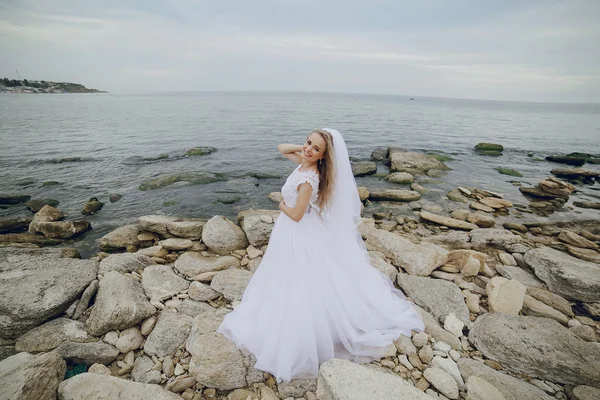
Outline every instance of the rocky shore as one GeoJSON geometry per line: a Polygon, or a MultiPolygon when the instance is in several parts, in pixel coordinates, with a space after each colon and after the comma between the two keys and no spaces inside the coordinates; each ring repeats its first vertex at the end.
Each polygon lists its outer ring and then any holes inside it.
{"type": "MultiPolygon", "coordinates": [[[[484,188],[461,186],[446,194],[443,204],[427,200],[428,185],[416,182],[420,176],[443,176],[446,165],[434,157],[392,148],[373,154],[372,162],[354,165],[354,175],[373,174],[373,163],[389,165],[388,181],[398,184],[398,189],[376,190],[357,188],[366,209],[376,203],[378,211],[365,218],[359,228],[374,267],[386,275],[417,305],[427,330],[396,340],[382,359],[364,366],[337,359],[322,364],[318,378],[277,383],[272,376],[255,369],[253,359],[215,331],[225,315],[238,305],[245,287],[261,263],[278,210],[249,210],[240,212],[235,221],[216,215],[208,219],[145,215],[99,239],[100,252],[90,259],[83,259],[63,241],[74,240],[92,227],[85,219],[69,220],[56,206],[39,204],[33,217],[0,224],[0,316],[0,379],[7,399],[166,399],[281,400],[436,399],[494,400],[551,399],[588,400],[600,398],[600,219],[534,222],[522,218],[526,215],[546,215],[569,207],[569,196],[581,186],[597,182],[599,174],[580,168],[555,171],[525,196],[531,201],[518,205],[484,188]]],[[[22,203],[31,200],[27,197],[3,196],[0,201],[22,203]]],[[[92,198],[83,210],[102,212],[92,198]]],[[[479,146],[480,151],[502,151],[497,147],[479,146]]],[[[279,202],[280,193],[271,193],[268,198],[279,202]]]]}

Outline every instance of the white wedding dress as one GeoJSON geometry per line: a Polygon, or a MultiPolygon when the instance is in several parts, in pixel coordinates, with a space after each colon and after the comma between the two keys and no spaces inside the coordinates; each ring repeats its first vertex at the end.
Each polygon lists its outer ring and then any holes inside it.
{"type": "Polygon", "coordinates": [[[294,207],[298,196],[297,186],[308,181],[313,189],[310,205],[302,219],[297,223],[282,212],[277,219],[273,228],[267,250],[260,265],[245,290],[241,303],[226,316],[218,331],[231,340],[242,350],[252,353],[256,358],[255,368],[269,372],[279,380],[288,381],[294,378],[316,377],[320,363],[333,358],[342,358],[364,363],[384,356],[385,348],[401,335],[411,336],[411,330],[422,331],[424,326],[415,308],[392,283],[390,279],[371,265],[362,241],[357,245],[356,232],[333,233],[318,215],[315,203],[318,193],[318,177],[315,172],[301,171],[299,165],[287,179],[281,191],[287,206],[294,207]]]}

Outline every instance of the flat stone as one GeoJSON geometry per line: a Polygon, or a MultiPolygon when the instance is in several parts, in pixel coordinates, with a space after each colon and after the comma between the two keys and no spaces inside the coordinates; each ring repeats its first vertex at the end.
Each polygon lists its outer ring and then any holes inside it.
{"type": "Polygon", "coordinates": [[[214,290],[208,285],[198,282],[193,282],[189,287],[188,293],[191,299],[197,301],[204,301],[204,302],[216,299],[221,295],[214,290]]]}
{"type": "Polygon", "coordinates": [[[372,201],[393,201],[408,202],[417,201],[421,198],[421,194],[415,191],[402,189],[387,189],[383,190],[369,190],[369,199],[372,201]]]}
{"type": "Polygon", "coordinates": [[[92,342],[99,339],[90,336],[86,330],[86,325],[82,322],[64,318],[58,318],[47,322],[42,325],[32,329],[17,339],[15,346],[16,352],[26,352],[30,353],[47,352],[56,348],[61,344],[68,341],[77,342],[92,342]]]}
{"type": "Polygon", "coordinates": [[[176,394],[166,390],[159,385],[139,383],[120,378],[100,374],[82,373],[64,381],[60,385],[58,391],[59,400],[102,400],[106,399],[125,400],[181,400],[181,397],[176,394]]]}
{"type": "Polygon", "coordinates": [[[585,238],[581,236],[576,233],[564,230],[559,234],[558,239],[561,241],[576,247],[580,248],[595,249],[599,248],[598,244],[585,238]]]}
{"type": "Polygon", "coordinates": [[[0,337],[9,338],[17,338],[27,331],[60,314],[70,306],[96,277],[98,265],[95,260],[84,260],[69,258],[63,258],[62,252],[58,249],[29,249],[9,247],[0,247],[0,337]]]}
{"type": "Polygon", "coordinates": [[[142,284],[146,296],[150,299],[164,299],[169,298],[189,288],[190,283],[186,280],[176,275],[170,265],[153,265],[144,269],[142,276],[142,284]]]}
{"type": "Polygon", "coordinates": [[[511,246],[521,243],[523,239],[521,236],[515,235],[511,232],[504,229],[482,228],[472,230],[469,234],[471,238],[471,244],[474,250],[484,249],[489,246],[499,248],[511,252],[510,250],[511,246]]]}
{"type": "Polygon", "coordinates": [[[386,176],[385,179],[386,180],[392,183],[401,184],[406,184],[411,183],[414,181],[414,177],[410,174],[405,172],[395,172],[386,176]]]}
{"type": "Polygon", "coordinates": [[[147,216],[142,216],[137,219],[137,223],[142,230],[153,232],[158,234],[164,237],[168,236],[167,224],[176,222],[178,219],[177,217],[161,215],[145,215],[147,216]]]}
{"type": "Polygon", "coordinates": [[[574,315],[571,304],[567,300],[560,296],[550,292],[542,288],[529,287],[527,290],[527,294],[547,305],[559,311],[567,316],[572,318],[574,315]]]}
{"type": "Polygon", "coordinates": [[[471,202],[470,204],[469,202],[469,207],[475,210],[481,211],[489,213],[493,213],[494,212],[494,208],[487,206],[479,202],[471,202]]]}
{"type": "Polygon", "coordinates": [[[119,352],[114,346],[101,342],[88,343],[66,342],[62,343],[56,350],[64,359],[77,363],[83,363],[89,366],[96,363],[107,365],[108,364],[115,360],[119,353],[119,352]]]}
{"type": "Polygon", "coordinates": [[[523,306],[524,297],[527,288],[517,280],[511,280],[501,277],[494,277],[486,284],[486,292],[488,296],[488,300],[490,311],[517,315],[523,306]]]}
{"type": "Polygon", "coordinates": [[[509,208],[513,206],[512,202],[502,199],[491,197],[485,197],[481,199],[480,198],[479,202],[489,207],[496,209],[509,208]]]}
{"type": "Polygon", "coordinates": [[[317,399],[322,400],[365,400],[369,399],[386,400],[431,400],[429,396],[394,374],[380,372],[346,360],[332,359],[321,364],[317,384],[317,399]]]}
{"type": "Polygon", "coordinates": [[[458,399],[458,386],[455,380],[447,373],[443,370],[439,368],[435,367],[431,367],[424,370],[423,376],[441,393],[445,396],[450,399],[458,399]]]}
{"type": "Polygon", "coordinates": [[[482,378],[475,376],[470,376],[467,382],[467,400],[506,400],[503,394],[491,384],[482,378]]]}
{"type": "Polygon", "coordinates": [[[211,281],[211,288],[220,293],[226,298],[231,301],[241,301],[244,292],[249,282],[253,275],[253,273],[249,271],[240,269],[233,268],[218,273],[211,281]]]}
{"type": "Polygon", "coordinates": [[[24,400],[28,399],[43,400],[51,400],[56,399],[56,392],[60,383],[64,378],[66,370],[66,363],[59,354],[53,352],[37,355],[33,355],[23,352],[7,358],[0,362],[0,383],[2,386],[2,398],[8,400],[24,400]]]}
{"type": "Polygon", "coordinates": [[[600,399],[600,388],[589,386],[585,386],[580,386],[574,387],[572,392],[573,396],[573,400],[595,400],[600,399]]]}
{"type": "Polygon", "coordinates": [[[490,216],[484,215],[477,213],[470,213],[467,217],[467,221],[476,225],[480,228],[490,228],[494,226],[496,222],[494,218],[490,216]]]}
{"type": "Polygon", "coordinates": [[[466,324],[470,323],[469,317],[469,313],[460,290],[458,286],[451,282],[423,277],[412,276],[404,274],[399,274],[397,280],[400,287],[415,303],[433,314],[439,321],[443,321],[449,314],[453,314],[461,321],[466,324]]]}
{"type": "MultiPolygon", "coordinates": [[[[544,391],[529,383],[518,379],[508,374],[496,371],[482,363],[468,358],[460,358],[457,363],[463,377],[467,382],[467,393],[469,393],[469,381],[471,377],[478,377],[483,379],[489,383],[501,393],[506,400],[555,400],[555,398],[546,394],[544,391]]],[[[489,400],[486,396],[480,400],[489,400]]],[[[486,392],[491,395],[491,392],[486,392]]]]}
{"type": "Polygon", "coordinates": [[[452,228],[466,230],[471,230],[476,229],[479,227],[476,225],[465,221],[461,221],[453,218],[447,217],[442,216],[425,211],[421,211],[420,216],[422,219],[452,228]]]}
{"type": "Polygon", "coordinates": [[[190,316],[173,312],[169,310],[163,310],[159,315],[155,327],[148,336],[144,345],[144,350],[147,354],[162,357],[172,354],[187,339],[191,329],[193,320],[190,316]]]}
{"type": "Polygon", "coordinates": [[[390,159],[390,172],[407,172],[413,174],[425,174],[430,170],[447,170],[449,169],[445,164],[434,157],[423,153],[394,150],[390,149],[389,155],[390,159]]]}
{"type": "Polygon", "coordinates": [[[541,288],[546,285],[541,281],[533,274],[519,267],[510,266],[502,265],[497,265],[496,269],[498,273],[507,279],[512,280],[516,280],[520,282],[527,287],[536,287],[541,288]]]}
{"type": "Polygon", "coordinates": [[[208,272],[220,271],[232,267],[237,267],[240,265],[240,261],[236,258],[232,256],[204,256],[199,253],[190,251],[183,254],[176,260],[174,267],[177,271],[186,276],[192,278],[200,274],[208,272]]]}
{"type": "Polygon", "coordinates": [[[201,239],[203,227],[207,220],[195,218],[176,218],[175,220],[167,221],[165,225],[167,232],[177,237],[189,239],[193,240],[197,240],[201,239]]]}
{"type": "Polygon", "coordinates": [[[159,242],[159,245],[168,250],[173,251],[179,251],[186,250],[192,247],[193,243],[191,239],[174,238],[170,238],[159,242]]]}
{"type": "Polygon", "coordinates": [[[590,302],[600,301],[600,265],[591,262],[580,260],[569,255],[548,247],[542,247],[528,251],[525,255],[525,261],[535,272],[537,276],[547,284],[550,291],[560,295],[568,299],[590,302]]]}
{"type": "Polygon", "coordinates": [[[151,258],[145,255],[137,253],[120,253],[116,254],[112,254],[102,260],[99,265],[99,274],[105,274],[111,271],[116,271],[121,273],[125,273],[142,270],[148,266],[154,264],[151,258]]]}
{"type": "Polygon", "coordinates": [[[600,264],[600,253],[595,250],[591,249],[585,249],[572,246],[567,246],[567,249],[570,254],[580,259],[598,264],[600,264]]]}
{"type": "Polygon", "coordinates": [[[118,228],[110,232],[99,239],[99,248],[102,250],[106,250],[110,251],[127,248],[129,246],[139,246],[139,241],[138,237],[139,231],[139,227],[133,224],[131,225],[126,225],[118,228]]]}
{"type": "Polygon", "coordinates": [[[354,176],[363,176],[375,174],[377,170],[377,166],[376,163],[368,161],[369,162],[352,162],[351,165],[352,171],[354,176]]]}
{"type": "Polygon", "coordinates": [[[600,347],[589,345],[557,322],[547,318],[520,316],[497,313],[481,315],[475,322],[469,334],[469,340],[485,357],[500,363],[506,368],[514,372],[526,373],[532,377],[563,384],[580,385],[590,385],[600,383],[600,347]]]}
{"type": "Polygon", "coordinates": [[[536,299],[526,294],[523,303],[523,311],[522,309],[524,315],[542,317],[550,318],[564,325],[568,325],[569,318],[565,315],[551,307],[536,299]]]}

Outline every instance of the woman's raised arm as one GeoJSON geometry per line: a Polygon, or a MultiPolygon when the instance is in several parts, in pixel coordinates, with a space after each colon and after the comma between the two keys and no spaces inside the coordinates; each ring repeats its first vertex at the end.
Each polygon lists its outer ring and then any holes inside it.
{"type": "Polygon", "coordinates": [[[303,145],[285,144],[278,144],[278,151],[287,158],[299,165],[302,161],[300,154],[303,150],[303,145]]]}

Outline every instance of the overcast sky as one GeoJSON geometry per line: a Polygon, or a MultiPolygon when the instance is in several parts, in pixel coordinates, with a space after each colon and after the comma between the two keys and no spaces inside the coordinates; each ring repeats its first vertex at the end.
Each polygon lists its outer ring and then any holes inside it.
{"type": "Polygon", "coordinates": [[[73,0],[0,0],[0,77],[16,78],[16,68],[23,78],[79,82],[88,86],[116,93],[193,90],[276,90],[372,93],[527,101],[600,102],[600,0],[315,0],[109,0],[95,1],[73,0]]]}

